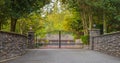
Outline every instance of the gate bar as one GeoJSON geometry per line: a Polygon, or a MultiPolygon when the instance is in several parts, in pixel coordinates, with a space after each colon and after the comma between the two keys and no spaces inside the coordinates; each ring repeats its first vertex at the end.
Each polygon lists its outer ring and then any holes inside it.
{"type": "Polygon", "coordinates": [[[61,48],[61,31],[59,31],[59,48],[61,48]]]}

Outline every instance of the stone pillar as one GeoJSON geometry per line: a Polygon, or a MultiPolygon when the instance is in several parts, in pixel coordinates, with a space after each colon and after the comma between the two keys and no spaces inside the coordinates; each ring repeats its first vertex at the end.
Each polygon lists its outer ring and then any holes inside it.
{"type": "Polygon", "coordinates": [[[34,48],[35,40],[34,36],[35,38],[34,33],[33,31],[29,31],[28,34],[28,47],[29,49],[33,49],[34,48]]]}
{"type": "Polygon", "coordinates": [[[94,44],[93,40],[94,38],[93,37],[101,35],[100,34],[100,29],[91,29],[93,30],[89,30],[89,41],[90,49],[93,50],[94,50],[94,44]]]}

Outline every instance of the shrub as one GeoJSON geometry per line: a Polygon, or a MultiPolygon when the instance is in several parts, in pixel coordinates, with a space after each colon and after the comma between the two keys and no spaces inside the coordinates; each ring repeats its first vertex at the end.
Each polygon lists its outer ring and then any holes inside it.
{"type": "Polygon", "coordinates": [[[43,44],[41,43],[36,43],[35,46],[37,48],[41,46],[43,46],[43,44]]]}
{"type": "Polygon", "coordinates": [[[89,36],[88,35],[86,36],[82,36],[80,37],[83,43],[83,44],[88,45],[89,43],[89,36]]]}

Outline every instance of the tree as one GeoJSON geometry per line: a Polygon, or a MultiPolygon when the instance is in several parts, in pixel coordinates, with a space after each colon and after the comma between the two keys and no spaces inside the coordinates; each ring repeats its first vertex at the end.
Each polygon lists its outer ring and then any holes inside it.
{"type": "Polygon", "coordinates": [[[48,0],[5,0],[5,7],[8,9],[9,13],[8,14],[11,19],[11,30],[9,31],[15,32],[16,24],[18,19],[22,17],[25,17],[32,12],[38,10],[42,7],[47,3],[50,1],[48,0]]]}
{"type": "MultiPolygon", "coordinates": [[[[82,20],[84,32],[84,34],[88,34],[88,30],[93,28],[92,24],[93,25],[94,24],[98,25],[102,23],[103,25],[104,34],[105,33],[107,33],[109,29],[113,29],[112,28],[108,28],[108,26],[111,20],[112,21],[113,21],[114,24],[114,21],[112,20],[118,19],[119,19],[119,17],[117,18],[115,17],[119,16],[120,10],[120,6],[119,8],[120,2],[119,4],[120,0],[64,0],[63,2],[66,4],[68,4],[68,7],[71,8],[76,8],[77,12],[81,13],[80,14],[80,17],[82,20]]],[[[117,21],[119,20],[115,20],[117,21]]],[[[109,32],[111,32],[110,30],[109,32]]]]}
{"type": "Polygon", "coordinates": [[[32,27],[32,31],[33,31],[38,34],[40,32],[38,31],[44,28],[44,25],[45,21],[43,21],[39,13],[32,12],[27,18],[24,18],[18,19],[18,21],[16,25],[16,32],[22,34],[27,34],[28,30],[29,32],[31,27],[32,27]]]}
{"type": "Polygon", "coordinates": [[[8,12],[6,7],[5,6],[5,2],[6,1],[2,0],[0,2],[0,31],[2,28],[4,23],[5,25],[7,18],[7,12],[8,12]]]}
{"type": "Polygon", "coordinates": [[[80,14],[79,18],[82,19],[79,21],[82,21],[83,29],[84,35],[88,35],[88,30],[92,29],[93,21],[93,13],[92,8],[90,5],[89,7],[88,0],[68,0],[70,1],[66,0],[68,4],[68,7],[71,8],[76,9],[76,12],[79,12],[79,16],[80,14]]]}

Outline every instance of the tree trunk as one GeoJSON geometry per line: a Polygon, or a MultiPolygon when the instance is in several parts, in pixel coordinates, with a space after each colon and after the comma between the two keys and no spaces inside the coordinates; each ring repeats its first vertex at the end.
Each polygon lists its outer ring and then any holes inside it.
{"type": "Polygon", "coordinates": [[[15,32],[16,28],[17,19],[13,18],[11,18],[11,26],[10,30],[11,32],[15,32]]]}
{"type": "Polygon", "coordinates": [[[105,14],[103,14],[103,28],[104,34],[107,33],[107,25],[106,21],[105,14]]]}
{"type": "Polygon", "coordinates": [[[93,21],[92,16],[92,14],[90,12],[89,17],[89,30],[92,30],[93,23],[92,19],[93,21]]]}
{"type": "Polygon", "coordinates": [[[85,13],[85,11],[84,11],[82,12],[81,13],[82,21],[84,33],[84,35],[88,35],[88,28],[87,21],[87,17],[85,13]]]}
{"type": "Polygon", "coordinates": [[[82,17],[83,13],[81,11],[82,22],[83,28],[84,36],[86,34],[85,31],[85,23],[83,15],[82,17]]]}
{"type": "Polygon", "coordinates": [[[84,28],[85,32],[85,35],[88,35],[88,27],[87,20],[87,16],[84,10],[83,12],[84,24],[85,30],[84,28]]]}
{"type": "Polygon", "coordinates": [[[0,24],[0,30],[2,30],[2,24],[0,24]]]}
{"type": "Polygon", "coordinates": [[[2,28],[2,22],[0,22],[0,31],[2,28]]]}

